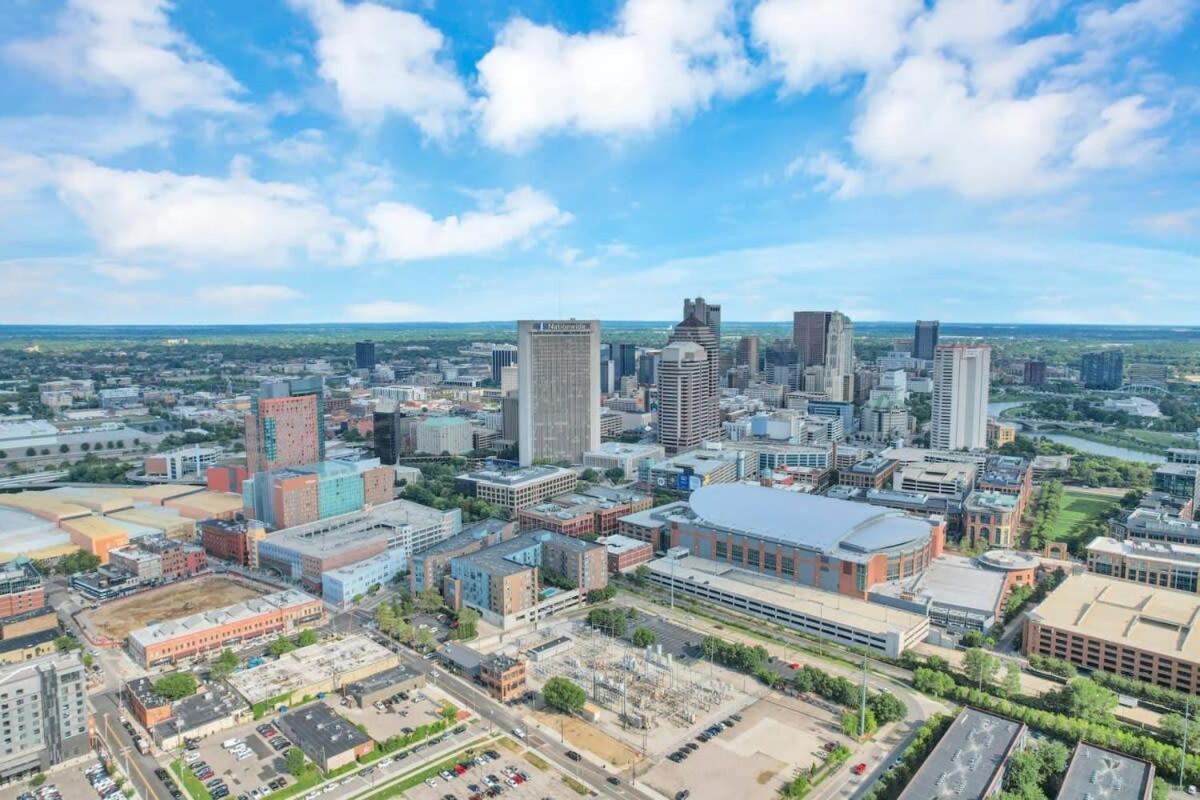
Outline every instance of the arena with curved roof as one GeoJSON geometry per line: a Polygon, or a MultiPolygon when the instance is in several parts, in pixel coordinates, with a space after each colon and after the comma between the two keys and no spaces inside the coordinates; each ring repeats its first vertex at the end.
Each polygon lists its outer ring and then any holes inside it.
{"type": "Polygon", "coordinates": [[[693,555],[772,575],[778,578],[852,596],[865,597],[872,586],[882,582],[920,575],[944,549],[945,525],[943,519],[918,517],[886,508],[748,484],[723,484],[697,488],[688,501],[690,513],[671,522],[671,546],[688,548],[693,555]]]}

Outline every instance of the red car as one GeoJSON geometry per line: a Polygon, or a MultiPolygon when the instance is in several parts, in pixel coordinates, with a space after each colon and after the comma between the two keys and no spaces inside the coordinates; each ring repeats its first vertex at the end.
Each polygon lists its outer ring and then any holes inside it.
{"type": "Polygon", "coordinates": [[[792,670],[798,670],[801,668],[801,664],[797,662],[796,662],[789,665],[792,670]]]}
{"type": "Polygon", "coordinates": [[[454,766],[454,771],[456,775],[460,775],[464,774],[467,770],[465,766],[461,763],[454,766]]]}
{"type": "Polygon", "coordinates": [[[866,772],[867,767],[866,763],[860,763],[852,767],[852,772],[856,775],[862,775],[866,772]]]}

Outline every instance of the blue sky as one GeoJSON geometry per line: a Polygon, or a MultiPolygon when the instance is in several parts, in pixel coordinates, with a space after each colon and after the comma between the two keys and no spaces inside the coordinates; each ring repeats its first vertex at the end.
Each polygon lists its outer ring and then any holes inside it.
{"type": "Polygon", "coordinates": [[[499,319],[545,316],[670,320],[687,294],[718,300],[731,320],[784,320],[794,308],[839,308],[856,319],[1199,324],[1200,310],[1200,0],[712,0],[344,2],[340,0],[11,0],[0,20],[0,285],[5,323],[392,321],[499,319]]]}

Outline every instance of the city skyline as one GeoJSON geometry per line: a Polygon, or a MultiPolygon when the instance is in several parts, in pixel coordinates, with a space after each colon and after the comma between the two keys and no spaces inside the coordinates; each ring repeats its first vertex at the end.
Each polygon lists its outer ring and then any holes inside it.
{"type": "Polygon", "coordinates": [[[72,0],[19,6],[0,25],[3,113],[0,117],[0,276],[6,287],[6,322],[25,323],[316,322],[463,321],[491,317],[526,318],[675,319],[677,298],[695,292],[722,302],[725,320],[786,320],[794,308],[839,308],[857,322],[935,317],[966,322],[1184,324],[1194,321],[1200,216],[1193,194],[1200,158],[1191,142],[1200,72],[1195,4],[1184,0],[1112,0],[1083,4],[999,3],[887,3],[885,14],[865,3],[616,0],[612,2],[394,6],[314,0],[217,7],[191,2],[72,0]],[[625,69],[593,70],[597,51],[618,54],[625,69]]]}

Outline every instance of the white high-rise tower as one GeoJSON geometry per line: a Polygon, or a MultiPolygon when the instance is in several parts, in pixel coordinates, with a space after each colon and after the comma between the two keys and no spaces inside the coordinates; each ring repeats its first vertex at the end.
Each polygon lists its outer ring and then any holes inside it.
{"type": "Polygon", "coordinates": [[[939,345],[935,348],[933,372],[932,412],[930,446],[936,449],[976,449],[986,447],[987,408],[990,382],[990,346],[967,344],[939,345]]]}

